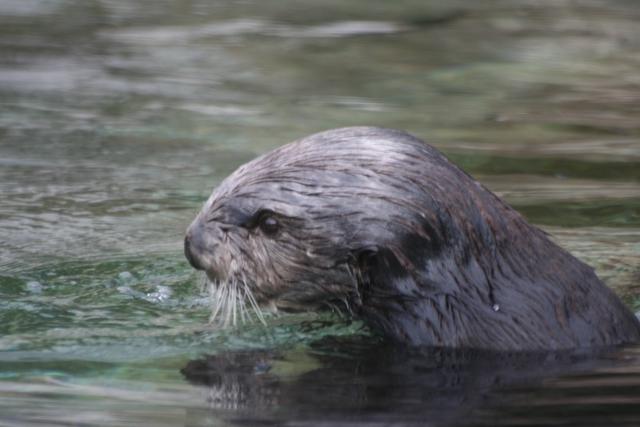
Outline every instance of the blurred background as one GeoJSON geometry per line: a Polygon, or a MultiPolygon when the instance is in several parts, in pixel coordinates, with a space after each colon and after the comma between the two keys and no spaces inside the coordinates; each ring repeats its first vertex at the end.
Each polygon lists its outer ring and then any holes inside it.
{"type": "MultiPolygon", "coordinates": [[[[59,383],[115,387],[128,400],[132,382],[148,391],[160,384],[175,386],[187,395],[178,369],[201,352],[294,345],[328,334],[368,334],[358,322],[318,322],[307,315],[273,319],[268,327],[246,325],[232,331],[217,331],[208,326],[208,299],[182,255],[183,233],[215,186],[242,163],[279,146],[318,131],[345,126],[371,125],[403,129],[431,143],[584,261],[636,311],[640,310],[640,3],[633,1],[550,1],[287,0],[0,0],[0,380],[0,407],[12,420],[52,420],[58,405],[36,393],[60,397],[59,383]],[[301,321],[316,325],[300,329],[301,321]]],[[[174,395],[153,395],[153,402],[182,402],[174,395]]],[[[153,426],[174,420],[161,411],[153,426]]],[[[101,421],[112,410],[100,409],[101,421]]]]}

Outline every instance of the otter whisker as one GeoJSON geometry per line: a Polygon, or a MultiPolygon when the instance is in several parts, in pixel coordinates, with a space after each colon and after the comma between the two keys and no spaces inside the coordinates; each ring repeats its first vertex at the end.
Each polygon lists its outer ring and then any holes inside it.
{"type": "Polygon", "coordinates": [[[228,327],[232,322],[235,327],[235,314],[236,292],[236,288],[237,290],[235,279],[229,287],[228,291],[227,302],[225,306],[226,312],[224,327],[228,327]]]}
{"type": "Polygon", "coordinates": [[[218,323],[222,328],[226,328],[230,325],[237,326],[239,316],[242,323],[246,323],[247,319],[252,325],[254,323],[248,306],[246,302],[248,300],[250,306],[256,314],[261,323],[266,325],[266,322],[257,302],[251,291],[244,281],[240,281],[236,279],[230,280],[209,282],[209,290],[212,308],[212,312],[209,321],[213,322],[218,318],[218,323]]]}
{"type": "Polygon", "coordinates": [[[233,299],[232,287],[234,282],[233,281],[230,287],[227,283],[225,297],[225,301],[223,309],[225,313],[224,318],[224,322],[222,326],[223,328],[227,328],[229,325],[231,315],[233,310],[232,307],[232,297],[233,299]]]}
{"type": "Polygon", "coordinates": [[[342,319],[343,315],[341,311],[334,303],[327,301],[325,301],[325,304],[331,308],[332,312],[337,312],[338,316],[339,315],[342,319]]]}
{"type": "Polygon", "coordinates": [[[222,328],[228,327],[229,323],[229,316],[230,312],[229,308],[230,290],[228,281],[216,282],[216,291],[211,293],[214,302],[213,313],[210,318],[210,322],[213,322],[217,315],[220,314],[220,319],[219,323],[222,328]]]}
{"type": "Polygon", "coordinates": [[[211,282],[210,285],[210,295],[213,306],[213,311],[210,317],[210,322],[212,322],[215,318],[222,307],[223,294],[224,290],[223,291],[224,285],[218,282],[211,282]]]}
{"type": "Polygon", "coordinates": [[[245,298],[246,298],[246,294],[244,298],[240,298],[240,309],[241,319],[243,323],[246,323],[245,317],[252,324],[254,324],[254,322],[250,315],[249,309],[248,309],[245,298]]]}
{"type": "Polygon", "coordinates": [[[211,289],[207,289],[211,283],[208,277],[205,272],[200,272],[198,280],[198,286],[201,292],[205,291],[205,289],[209,290],[211,289]]]}
{"type": "Polygon", "coordinates": [[[245,286],[244,292],[245,290],[245,296],[250,303],[255,312],[262,324],[266,326],[266,322],[257,302],[251,291],[251,290],[246,287],[245,286]]]}
{"type": "MultiPolygon", "coordinates": [[[[244,296],[250,303],[255,312],[262,324],[266,326],[266,322],[263,315],[261,310],[250,288],[247,284],[248,283],[243,273],[242,278],[244,296]]],[[[253,321],[250,322],[253,323],[253,321]]]]}
{"type": "Polygon", "coordinates": [[[233,325],[236,326],[237,314],[238,294],[237,281],[234,280],[233,285],[231,297],[232,301],[232,306],[231,304],[233,314],[232,317],[233,325]]]}
{"type": "Polygon", "coordinates": [[[241,319],[243,324],[245,323],[245,319],[246,305],[244,300],[242,299],[241,298],[240,303],[239,310],[241,319]]]}

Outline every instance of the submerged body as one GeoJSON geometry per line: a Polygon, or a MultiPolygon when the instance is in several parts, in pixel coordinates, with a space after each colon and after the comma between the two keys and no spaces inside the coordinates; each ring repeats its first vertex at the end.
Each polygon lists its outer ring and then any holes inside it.
{"type": "Polygon", "coordinates": [[[291,310],[307,310],[329,306],[348,311],[393,339],[413,345],[510,350],[559,349],[637,342],[640,338],[640,324],[634,314],[596,276],[592,269],[549,240],[546,235],[428,144],[404,132],[377,128],[362,127],[338,129],[317,134],[279,148],[239,168],[215,190],[186,233],[185,253],[193,267],[205,271],[228,304],[243,299],[254,305],[269,306],[291,310]]]}

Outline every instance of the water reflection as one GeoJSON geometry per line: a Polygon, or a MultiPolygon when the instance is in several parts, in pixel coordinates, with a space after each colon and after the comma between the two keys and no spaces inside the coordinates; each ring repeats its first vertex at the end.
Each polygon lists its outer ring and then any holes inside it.
{"type": "MultiPolygon", "coordinates": [[[[104,377],[99,381],[45,376],[33,379],[28,383],[0,382],[0,422],[4,425],[45,425],[209,426],[224,422],[233,425],[428,425],[439,426],[462,425],[555,425],[560,421],[565,424],[598,426],[635,425],[638,420],[639,353],[637,347],[571,352],[518,354],[427,349],[411,351],[351,340],[326,339],[307,347],[267,351],[261,350],[224,352],[192,361],[182,370],[187,379],[196,386],[158,379],[153,383],[104,377]]],[[[118,375],[117,366],[83,366],[118,375]]],[[[136,370],[151,369],[140,364],[136,370]]]]}
{"type": "Polygon", "coordinates": [[[382,346],[375,347],[341,343],[327,339],[312,346],[311,356],[322,368],[307,362],[309,372],[292,377],[286,368],[286,361],[292,357],[286,353],[264,352],[224,353],[190,362],[182,372],[191,382],[205,386],[210,394],[208,400],[213,412],[228,419],[252,425],[268,422],[298,425],[348,425],[425,425],[476,425],[493,424],[496,417],[506,424],[556,423],[558,415],[563,412],[562,422],[614,425],[618,421],[627,421],[632,407],[640,402],[634,391],[640,380],[637,371],[638,348],[588,350],[542,353],[515,353],[437,349],[412,350],[382,346]],[[605,393],[607,402],[601,401],[597,415],[584,413],[583,402],[605,393]],[[626,378],[623,382],[612,378],[626,378]],[[336,356],[337,347],[342,352],[336,356]]]}

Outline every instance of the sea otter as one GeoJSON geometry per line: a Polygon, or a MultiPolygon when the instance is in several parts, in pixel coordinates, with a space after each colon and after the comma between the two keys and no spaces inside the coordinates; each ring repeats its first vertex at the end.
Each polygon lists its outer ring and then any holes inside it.
{"type": "Polygon", "coordinates": [[[404,132],[372,127],[352,127],[318,133],[279,148],[240,167],[215,190],[189,228],[185,238],[185,255],[194,268],[205,271],[213,286],[217,299],[214,317],[218,311],[228,320],[246,312],[245,301],[259,313],[258,306],[292,310],[310,310],[326,307],[348,311],[392,339],[408,344],[455,348],[513,350],[560,349],[613,345],[636,342],[640,339],[640,322],[611,289],[599,280],[592,269],[552,242],[546,235],[430,145],[404,132]]]}

